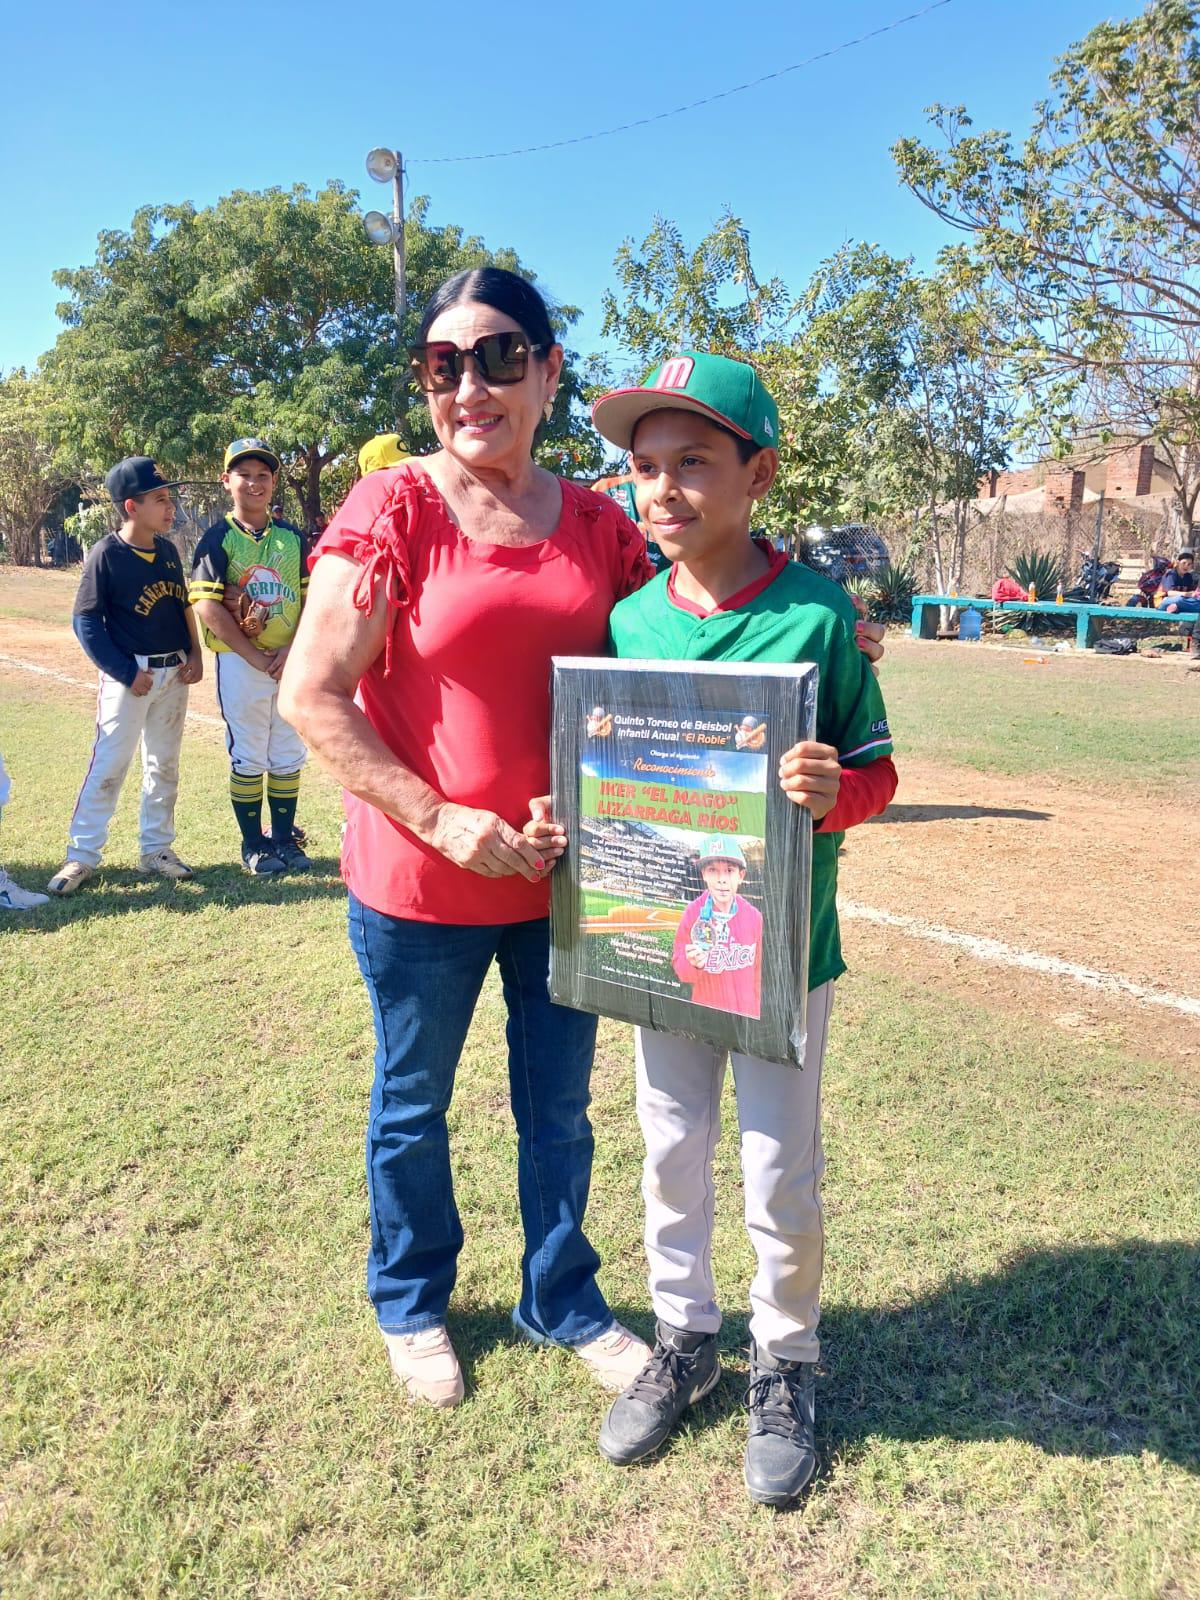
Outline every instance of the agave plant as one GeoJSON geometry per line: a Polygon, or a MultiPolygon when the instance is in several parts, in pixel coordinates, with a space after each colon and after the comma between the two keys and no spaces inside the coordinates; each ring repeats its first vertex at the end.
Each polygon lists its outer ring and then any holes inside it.
{"type": "MultiPolygon", "coordinates": [[[[1012,577],[1027,591],[1036,588],[1037,602],[1053,601],[1063,577],[1062,563],[1053,553],[1031,549],[1019,553],[1007,569],[1008,575],[1012,577]]],[[[1024,612],[1020,613],[1006,613],[1006,617],[1011,617],[1013,625],[1030,632],[1053,633],[1067,630],[1074,625],[1069,617],[1059,619],[1048,613],[1024,612]]]]}
{"type": "Polygon", "coordinates": [[[1030,549],[1020,552],[1007,569],[1007,573],[1026,590],[1036,587],[1036,596],[1039,601],[1052,601],[1063,576],[1062,564],[1058,557],[1049,552],[1030,549]]]}
{"type": "Polygon", "coordinates": [[[877,570],[869,581],[870,594],[867,600],[871,620],[882,622],[907,621],[911,616],[913,599],[917,588],[917,575],[909,565],[889,561],[877,570]]]}
{"type": "Polygon", "coordinates": [[[861,600],[870,614],[874,596],[874,580],[866,576],[853,575],[844,579],[842,585],[848,595],[861,600]]]}
{"type": "Polygon", "coordinates": [[[913,597],[917,587],[916,573],[906,565],[887,562],[870,576],[853,576],[844,580],[843,586],[848,594],[863,601],[870,620],[883,623],[908,620],[911,615],[913,597]]]}

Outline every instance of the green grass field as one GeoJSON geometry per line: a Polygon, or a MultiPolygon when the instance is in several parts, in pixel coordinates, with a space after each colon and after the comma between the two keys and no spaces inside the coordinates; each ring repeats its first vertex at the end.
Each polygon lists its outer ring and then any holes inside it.
{"type": "Polygon", "coordinates": [[[886,673],[887,706],[892,726],[902,730],[905,754],[1009,776],[1041,777],[1103,789],[1132,786],[1139,793],[1181,792],[1200,783],[1200,742],[1180,735],[1195,717],[1197,679],[1181,672],[1176,660],[1139,663],[1081,655],[1065,656],[1015,646],[1005,650],[947,645],[936,649],[911,647],[905,639],[895,640],[886,673]]]}
{"type": "MultiPolygon", "coordinates": [[[[716,1259],[725,1302],[724,1380],[659,1460],[622,1472],[600,1461],[593,1441],[607,1401],[567,1354],[517,1344],[508,1325],[520,1251],[498,992],[489,985],[461,1066],[451,1126],[467,1237],[450,1327],[468,1371],[469,1400],[450,1415],[407,1406],[389,1377],[362,1288],[366,1216],[361,1147],[373,1039],[349,948],[335,863],[340,807],[328,781],[306,774],[300,807],[321,870],[274,887],[235,872],[223,749],[215,729],[188,734],[179,846],[201,876],[176,888],[135,877],[135,783],[124,795],[104,874],[76,899],[0,925],[0,1351],[0,1592],[9,1600],[167,1596],[211,1600],[644,1597],[761,1600],[1200,1596],[1200,1099],[1194,1066],[1158,1058],[1152,1026],[1139,1053],[1050,1027],[1026,1010],[969,1008],[915,974],[861,966],[840,984],[825,1082],[828,1230],[819,1415],[822,1474],[799,1510],[781,1516],[747,1504],[740,1477],[748,1245],[740,1224],[736,1137],[720,1146],[716,1259]]],[[[1132,778],[1138,717],[1167,717],[1166,684],[1147,669],[1102,707],[1095,691],[1058,676],[1035,711],[1019,674],[993,672],[982,651],[963,668],[987,712],[973,720],[932,652],[897,652],[887,681],[894,723],[961,765],[1132,778]],[[1011,706],[1026,730],[1001,748],[986,724],[1011,706]]],[[[31,884],[59,865],[67,820],[91,742],[86,694],[0,675],[0,727],[17,788],[0,833],[0,859],[31,884]]],[[[613,1306],[648,1335],[640,1248],[639,1155],[627,1030],[605,1023],[594,1087],[598,1153],[590,1221],[613,1306]]],[[[1197,757],[1181,754],[1168,782],[1195,784],[1197,757]]]]}

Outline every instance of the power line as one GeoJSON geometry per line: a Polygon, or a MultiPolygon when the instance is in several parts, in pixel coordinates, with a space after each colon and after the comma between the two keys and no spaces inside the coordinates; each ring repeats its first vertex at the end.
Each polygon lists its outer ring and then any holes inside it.
{"type": "Polygon", "coordinates": [[[406,163],[441,164],[494,160],[558,149],[604,138],[659,122],[690,112],[781,78],[815,63],[832,57],[921,18],[948,4],[952,0],[931,0],[930,4],[917,11],[781,69],[681,106],[616,126],[577,136],[511,150],[479,154],[433,157],[406,157],[406,163]]]}

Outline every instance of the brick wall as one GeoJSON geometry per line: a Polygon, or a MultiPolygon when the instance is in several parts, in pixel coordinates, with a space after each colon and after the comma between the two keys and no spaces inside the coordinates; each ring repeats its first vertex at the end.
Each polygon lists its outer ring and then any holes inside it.
{"type": "Polygon", "coordinates": [[[1105,487],[1107,498],[1130,499],[1150,493],[1153,487],[1154,450],[1152,445],[1146,444],[1111,454],[1108,460],[1105,487]]]}
{"type": "MultiPolygon", "coordinates": [[[[1093,487],[1098,487],[1096,467],[1079,471],[1049,463],[1016,471],[991,472],[978,480],[978,499],[985,500],[1021,494],[1045,482],[1045,507],[1047,511],[1068,511],[1078,509],[1081,505],[1087,470],[1093,473],[1093,487]]],[[[1142,445],[1111,453],[1104,465],[1104,485],[1106,498],[1129,500],[1155,491],[1153,445],[1142,445]]]]}
{"type": "Polygon", "coordinates": [[[979,498],[990,499],[1024,492],[1037,486],[1041,470],[1038,466],[1018,471],[992,472],[979,480],[978,491],[979,498]]]}
{"type": "Polygon", "coordinates": [[[1082,471],[1058,467],[1047,470],[1044,493],[1044,513],[1050,514],[1075,512],[1082,507],[1085,482],[1085,475],[1082,471]]]}

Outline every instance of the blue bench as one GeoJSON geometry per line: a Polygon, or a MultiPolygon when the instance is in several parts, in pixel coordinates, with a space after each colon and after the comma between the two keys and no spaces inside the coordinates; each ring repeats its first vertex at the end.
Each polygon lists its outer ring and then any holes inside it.
{"type": "Polygon", "coordinates": [[[1036,601],[1010,601],[999,604],[987,598],[964,596],[921,595],[913,597],[912,637],[930,639],[937,637],[937,610],[942,607],[961,610],[973,606],[981,612],[992,611],[1041,614],[1061,617],[1068,615],[1075,617],[1076,631],[1075,644],[1078,649],[1091,649],[1099,636],[1099,623],[1106,620],[1154,621],[1155,625],[1185,627],[1190,631],[1200,618],[1198,613],[1170,613],[1142,608],[1076,602],[1036,601]]]}
{"type": "Polygon", "coordinates": [[[937,612],[942,607],[962,610],[972,606],[981,612],[1001,609],[996,603],[987,598],[931,594],[913,596],[911,635],[916,638],[931,639],[937,638],[938,624],[937,612]]]}

